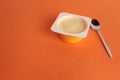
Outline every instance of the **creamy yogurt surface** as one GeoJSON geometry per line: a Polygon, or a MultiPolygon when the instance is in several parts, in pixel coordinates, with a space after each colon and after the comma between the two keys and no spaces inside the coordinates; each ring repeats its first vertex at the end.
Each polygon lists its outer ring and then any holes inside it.
{"type": "Polygon", "coordinates": [[[73,34],[82,32],[86,29],[87,25],[86,21],[84,19],[77,17],[65,17],[67,18],[63,18],[58,21],[57,25],[59,28],[60,29],[65,32],[73,34]]]}

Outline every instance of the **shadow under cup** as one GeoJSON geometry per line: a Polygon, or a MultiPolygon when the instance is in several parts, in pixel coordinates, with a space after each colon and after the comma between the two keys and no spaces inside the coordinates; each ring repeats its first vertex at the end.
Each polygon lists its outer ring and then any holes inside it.
{"type": "Polygon", "coordinates": [[[80,37],[79,35],[79,37],[75,35],[82,34],[87,28],[87,23],[85,19],[79,17],[71,16],[66,16],[68,17],[63,17],[59,19],[57,23],[57,27],[60,29],[61,33],[59,33],[60,38],[64,41],[70,43],[76,43],[80,42],[83,38],[84,37],[80,37]]]}

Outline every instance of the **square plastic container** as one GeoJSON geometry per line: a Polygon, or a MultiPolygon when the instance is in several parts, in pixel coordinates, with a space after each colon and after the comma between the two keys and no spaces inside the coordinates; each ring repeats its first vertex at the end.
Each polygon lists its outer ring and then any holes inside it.
{"type": "Polygon", "coordinates": [[[78,15],[64,12],[61,12],[58,16],[57,18],[51,27],[51,30],[54,32],[58,33],[61,38],[66,42],[71,43],[76,43],[81,41],[81,39],[85,38],[85,36],[86,38],[90,27],[91,22],[91,18],[89,17],[78,15]],[[86,28],[83,32],[76,33],[72,34],[74,33],[68,33],[60,29],[57,24],[61,19],[69,18],[70,17],[75,17],[83,19],[85,22],[86,20],[86,25],[87,23],[86,28]]]}

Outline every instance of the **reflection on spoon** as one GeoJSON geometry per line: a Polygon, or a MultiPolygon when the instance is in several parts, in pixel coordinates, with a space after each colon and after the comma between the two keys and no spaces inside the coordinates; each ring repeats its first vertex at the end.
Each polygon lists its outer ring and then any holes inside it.
{"type": "Polygon", "coordinates": [[[100,30],[100,24],[96,19],[92,19],[91,22],[91,26],[93,30],[97,31],[97,33],[98,33],[101,40],[108,54],[111,59],[113,56],[105,41],[103,37],[102,36],[102,35],[99,30],[100,30]]]}

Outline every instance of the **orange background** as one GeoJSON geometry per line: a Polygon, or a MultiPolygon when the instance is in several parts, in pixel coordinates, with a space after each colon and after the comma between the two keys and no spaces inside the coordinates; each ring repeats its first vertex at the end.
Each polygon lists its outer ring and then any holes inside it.
{"type": "Polygon", "coordinates": [[[120,0],[0,0],[0,80],[120,80],[120,41],[119,43],[120,37],[120,0]],[[97,18],[101,24],[101,32],[105,39],[115,58],[110,59],[107,54],[96,32],[91,29],[90,30],[87,38],[86,38],[77,44],[69,44],[64,42],[59,38],[57,34],[50,31],[50,28],[53,23],[60,12],[68,12],[76,14],[88,16],[93,18],[97,18]]]}

